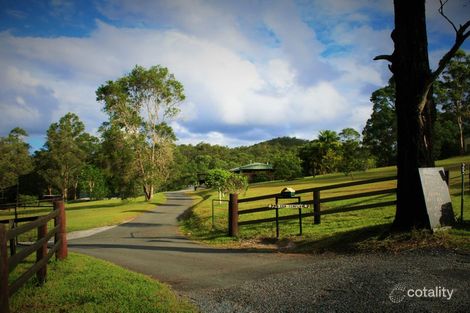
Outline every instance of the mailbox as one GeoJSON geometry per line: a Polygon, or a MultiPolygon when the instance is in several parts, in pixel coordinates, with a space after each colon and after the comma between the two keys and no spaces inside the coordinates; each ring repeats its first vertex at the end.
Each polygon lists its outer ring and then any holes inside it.
{"type": "Polygon", "coordinates": [[[290,198],[290,197],[294,197],[295,195],[295,190],[289,187],[287,187],[283,189],[280,194],[282,198],[283,197],[290,198]]]}

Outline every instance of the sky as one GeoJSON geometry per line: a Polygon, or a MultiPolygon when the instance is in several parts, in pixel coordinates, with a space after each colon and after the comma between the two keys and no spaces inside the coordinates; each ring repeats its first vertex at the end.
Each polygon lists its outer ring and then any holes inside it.
{"type": "MultiPolygon", "coordinates": [[[[100,125],[107,120],[102,103],[97,102],[95,91],[108,80],[115,80],[130,72],[135,65],[167,67],[184,86],[186,99],[181,105],[181,112],[177,119],[170,121],[180,144],[197,144],[201,141],[230,147],[250,144],[282,136],[291,136],[312,140],[324,129],[339,131],[349,126],[361,132],[371,113],[370,95],[373,91],[386,85],[390,75],[386,61],[373,61],[374,56],[394,52],[390,34],[393,28],[393,1],[389,0],[289,0],[213,1],[191,0],[146,1],[142,0],[20,1],[0,0],[0,136],[6,136],[13,127],[23,127],[29,134],[27,140],[34,150],[43,147],[47,127],[68,112],[77,113],[88,131],[96,136],[100,125]]],[[[430,62],[433,69],[456,37],[452,28],[438,13],[439,0],[428,0],[426,6],[430,62]]],[[[450,0],[445,7],[446,14],[458,25],[470,18],[470,0],[450,0]]],[[[468,42],[463,47],[467,52],[470,48],[468,42]]]]}

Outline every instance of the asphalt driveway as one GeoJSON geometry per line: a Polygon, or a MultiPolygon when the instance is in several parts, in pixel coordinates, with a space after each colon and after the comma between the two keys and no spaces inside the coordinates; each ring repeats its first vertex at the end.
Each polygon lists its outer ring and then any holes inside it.
{"type": "Polygon", "coordinates": [[[167,203],[129,222],[89,237],[69,240],[69,247],[74,251],[104,259],[134,271],[143,273],[169,284],[177,292],[192,299],[203,312],[386,312],[406,311],[427,312],[467,312],[470,307],[470,256],[446,251],[409,252],[401,255],[379,254],[338,255],[334,254],[308,255],[297,255],[259,251],[212,248],[187,239],[178,232],[177,217],[192,205],[192,199],[181,192],[167,193],[167,203]],[[452,297],[410,297],[408,291],[435,288],[453,290],[452,297]],[[390,294],[396,303],[391,302],[390,294]]]}

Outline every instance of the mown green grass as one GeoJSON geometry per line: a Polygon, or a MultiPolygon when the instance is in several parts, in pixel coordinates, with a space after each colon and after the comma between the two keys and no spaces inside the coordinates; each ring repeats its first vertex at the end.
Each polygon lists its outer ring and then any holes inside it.
{"type": "MultiPolygon", "coordinates": [[[[129,271],[105,261],[75,253],[69,253],[69,257],[64,261],[50,261],[48,268],[48,280],[42,287],[37,287],[35,278],[28,281],[26,285],[10,298],[11,312],[24,313],[74,312],[81,313],[116,313],[120,312],[124,313],[131,312],[141,313],[150,312],[196,312],[195,307],[185,300],[175,295],[169,287],[144,275],[129,271]]],[[[14,276],[18,276],[21,271],[33,263],[26,262],[13,272],[14,276]]]]}
{"type": "MultiPolygon", "coordinates": [[[[342,246],[381,237],[389,229],[395,214],[395,210],[393,206],[347,212],[322,216],[320,225],[313,225],[313,217],[303,218],[303,236],[299,238],[299,224],[297,220],[285,221],[280,221],[280,242],[294,242],[300,247],[307,249],[313,247],[321,249],[334,246],[342,246]]],[[[228,215],[227,203],[216,204],[215,211],[215,226],[212,230],[211,215],[212,200],[216,198],[217,194],[210,189],[192,193],[197,201],[191,211],[186,214],[181,225],[183,231],[194,239],[204,241],[211,244],[235,245],[248,240],[265,241],[276,236],[275,222],[240,226],[239,238],[232,238],[227,236],[228,215]]],[[[314,177],[308,177],[291,181],[280,181],[252,184],[246,193],[238,196],[240,198],[279,193],[283,188],[288,186],[297,190],[341,183],[396,175],[396,167],[386,167],[353,174],[353,178],[338,173],[314,177]]],[[[470,156],[452,158],[437,162],[436,166],[451,168],[450,177],[450,190],[456,217],[460,219],[460,172],[459,165],[463,162],[470,163],[470,156]]],[[[447,232],[441,232],[434,237],[449,244],[470,249],[470,227],[464,223],[447,232]]],[[[320,194],[322,198],[330,197],[369,191],[392,188],[396,186],[396,180],[373,184],[325,191],[320,194]]],[[[371,197],[326,203],[322,205],[322,212],[330,209],[370,203],[394,200],[395,195],[380,195],[371,197]]],[[[267,218],[276,216],[274,211],[240,215],[240,221],[267,218]]],[[[239,204],[239,211],[251,208],[267,206],[274,203],[274,199],[239,204]]],[[[467,193],[465,199],[464,217],[470,220],[470,195],[468,177],[467,173],[466,178],[467,193]]],[[[282,209],[279,216],[296,214],[298,210],[292,209],[282,209]]],[[[302,194],[302,201],[313,199],[311,194],[302,194]]],[[[302,212],[312,212],[311,207],[302,212]]],[[[414,233],[414,237],[423,239],[414,233]]]]}
{"type": "MultiPolygon", "coordinates": [[[[74,202],[66,203],[67,232],[82,230],[105,226],[115,225],[132,219],[142,213],[152,210],[158,205],[164,203],[166,200],[164,193],[157,193],[151,201],[145,201],[144,197],[140,197],[132,199],[123,200],[119,199],[111,199],[94,201],[74,202]]],[[[35,208],[20,208],[18,211],[19,216],[22,217],[47,214],[52,209],[48,207],[39,207],[35,208]]],[[[13,218],[13,211],[4,211],[0,213],[0,219],[13,218]]]]}

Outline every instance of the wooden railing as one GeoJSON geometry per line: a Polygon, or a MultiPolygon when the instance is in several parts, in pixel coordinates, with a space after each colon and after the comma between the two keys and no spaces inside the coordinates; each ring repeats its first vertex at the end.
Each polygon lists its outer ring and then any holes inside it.
{"type": "Polygon", "coordinates": [[[0,224],[0,313],[9,313],[9,298],[35,274],[40,286],[45,282],[47,274],[47,264],[51,257],[55,254],[58,260],[64,260],[67,256],[66,223],[64,201],[57,201],[53,203],[54,210],[50,213],[42,216],[24,218],[20,221],[33,220],[27,223],[8,230],[4,224],[0,224]],[[37,241],[23,248],[18,251],[10,249],[10,256],[8,256],[8,242],[16,241],[19,236],[28,232],[37,228],[37,241]],[[9,281],[9,275],[19,264],[36,251],[36,262],[25,272],[20,277],[10,284],[9,281]],[[50,220],[54,220],[54,228],[48,232],[47,225],[50,220]],[[48,241],[54,237],[54,245],[48,250],[48,241]]]}
{"type": "Polygon", "coordinates": [[[242,210],[239,210],[239,204],[277,198],[280,194],[271,194],[247,198],[238,199],[238,195],[230,195],[229,210],[229,236],[238,236],[238,226],[271,222],[276,222],[277,225],[280,220],[286,220],[297,219],[310,216],[314,216],[314,224],[321,224],[321,215],[333,214],[343,212],[390,206],[396,204],[396,200],[382,201],[382,202],[350,206],[331,209],[322,212],[320,204],[329,202],[346,200],[379,195],[396,194],[396,188],[390,188],[339,196],[323,198],[321,196],[322,191],[337,189],[396,180],[396,176],[388,177],[352,182],[330,185],[298,190],[296,191],[296,195],[312,193],[314,199],[306,201],[300,201],[300,204],[313,204],[313,212],[296,214],[278,217],[278,206],[266,206],[242,210]],[[276,217],[267,218],[252,220],[248,220],[240,222],[238,220],[239,215],[270,211],[276,210],[276,217]]]}

